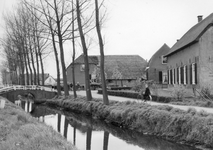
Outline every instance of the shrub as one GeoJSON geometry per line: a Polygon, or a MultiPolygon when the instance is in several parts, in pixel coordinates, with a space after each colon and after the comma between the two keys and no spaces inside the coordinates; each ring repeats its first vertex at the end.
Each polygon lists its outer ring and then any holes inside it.
{"type": "Polygon", "coordinates": [[[174,86],[173,90],[172,95],[175,99],[177,101],[183,101],[183,100],[186,96],[186,88],[182,85],[174,85],[174,86]]]}
{"type": "Polygon", "coordinates": [[[25,116],[21,115],[18,115],[17,117],[18,121],[20,121],[24,123],[27,123],[28,121],[28,120],[25,116]]]}
{"type": "Polygon", "coordinates": [[[136,83],[132,86],[132,90],[136,92],[140,92],[142,89],[145,89],[145,84],[142,82],[139,81],[135,82],[136,83]]]}
{"type": "Polygon", "coordinates": [[[211,90],[209,86],[204,86],[206,87],[202,87],[201,90],[201,94],[206,98],[210,98],[211,96],[211,90]]]}

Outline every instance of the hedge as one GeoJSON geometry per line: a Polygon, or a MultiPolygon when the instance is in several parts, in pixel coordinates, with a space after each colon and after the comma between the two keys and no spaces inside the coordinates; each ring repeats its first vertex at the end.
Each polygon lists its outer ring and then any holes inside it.
{"type": "MultiPolygon", "coordinates": [[[[107,90],[108,95],[117,96],[131,98],[137,99],[138,95],[138,92],[123,91],[113,90],[107,90]]],[[[167,97],[159,96],[152,95],[152,101],[154,101],[164,103],[169,103],[171,101],[171,97],[167,97]]],[[[99,89],[98,92],[98,94],[102,94],[102,89],[99,89]]]]}

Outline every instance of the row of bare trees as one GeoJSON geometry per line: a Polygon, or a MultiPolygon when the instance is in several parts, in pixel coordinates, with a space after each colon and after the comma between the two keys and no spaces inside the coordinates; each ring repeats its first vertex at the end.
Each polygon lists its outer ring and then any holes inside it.
{"type": "MultiPolygon", "coordinates": [[[[87,37],[92,32],[96,31],[100,50],[101,60],[100,64],[103,94],[105,104],[108,104],[108,99],[106,90],[106,86],[104,70],[104,46],[101,31],[101,27],[103,18],[100,15],[100,11],[103,5],[103,0],[99,5],[98,0],[37,0],[39,1],[31,0],[22,0],[19,5],[15,13],[11,15],[5,15],[6,29],[6,34],[2,41],[9,70],[13,72],[17,75],[17,84],[39,84],[40,79],[39,78],[40,70],[42,75],[42,85],[44,85],[44,67],[43,60],[47,57],[49,53],[53,52],[55,56],[55,60],[57,73],[57,86],[58,94],[61,95],[60,78],[60,71],[62,72],[64,95],[69,96],[69,91],[67,83],[67,78],[65,60],[65,56],[64,43],[72,42],[72,60],[73,68],[75,64],[74,62],[76,54],[76,43],[80,43],[81,47],[83,51],[85,67],[85,87],[88,102],[92,99],[89,76],[88,49],[87,37]]],[[[75,85],[75,71],[72,69],[74,96],[77,97],[75,85]]]]}
{"type": "Polygon", "coordinates": [[[28,84],[26,85],[33,84],[40,85],[40,84],[44,85],[44,69],[43,58],[45,54],[45,49],[47,45],[47,39],[42,38],[44,29],[42,27],[36,20],[34,16],[29,13],[21,4],[14,14],[8,14],[4,16],[5,24],[6,24],[5,33],[4,37],[0,40],[3,47],[7,67],[11,75],[12,84],[23,84],[21,85],[28,84]],[[39,77],[42,77],[41,84],[39,77]],[[39,76],[41,70],[42,76],[39,76]]]}

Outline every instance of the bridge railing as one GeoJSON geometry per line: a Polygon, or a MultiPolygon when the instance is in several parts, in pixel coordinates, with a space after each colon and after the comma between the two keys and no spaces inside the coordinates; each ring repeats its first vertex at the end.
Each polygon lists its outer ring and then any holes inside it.
{"type": "Polygon", "coordinates": [[[40,90],[49,91],[53,91],[53,89],[49,87],[42,86],[36,85],[14,85],[10,86],[4,87],[0,89],[0,94],[6,92],[14,90],[40,90]]]}

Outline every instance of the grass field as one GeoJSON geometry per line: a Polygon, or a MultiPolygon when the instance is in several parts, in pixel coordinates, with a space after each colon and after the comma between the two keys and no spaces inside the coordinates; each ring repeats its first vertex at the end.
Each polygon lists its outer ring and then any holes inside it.
{"type": "MultiPolygon", "coordinates": [[[[4,109],[0,109],[0,150],[76,150],[76,149],[71,143],[67,142],[65,138],[64,138],[50,127],[44,124],[39,122],[21,109],[21,108],[8,101],[6,101],[6,105],[4,109]]],[[[2,99],[1,96],[0,99],[2,99]]]]}

